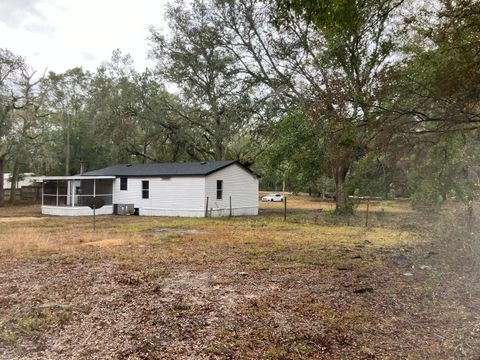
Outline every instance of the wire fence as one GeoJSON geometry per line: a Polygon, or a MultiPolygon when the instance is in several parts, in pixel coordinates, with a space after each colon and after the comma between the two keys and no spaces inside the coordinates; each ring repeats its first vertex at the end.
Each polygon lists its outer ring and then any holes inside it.
{"type": "MultiPolygon", "coordinates": [[[[350,208],[351,212],[340,213],[336,212],[334,199],[316,199],[303,196],[285,196],[283,204],[264,202],[260,208],[260,214],[267,217],[275,217],[283,220],[287,222],[333,225],[360,226],[367,227],[380,227],[396,225],[409,218],[410,222],[409,226],[415,226],[412,222],[411,216],[416,213],[411,207],[408,199],[402,199],[386,200],[375,197],[350,197],[350,208]]],[[[425,216],[421,213],[420,217],[425,216]]]]}

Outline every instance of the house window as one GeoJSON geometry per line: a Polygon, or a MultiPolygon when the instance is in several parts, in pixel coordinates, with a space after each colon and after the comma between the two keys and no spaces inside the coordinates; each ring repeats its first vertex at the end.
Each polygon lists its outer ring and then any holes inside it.
{"type": "Polygon", "coordinates": [[[221,200],[222,199],[223,187],[223,180],[217,180],[217,200],[221,200]]]}
{"type": "Polygon", "coordinates": [[[148,199],[149,197],[149,181],[142,181],[142,198],[144,199],[148,199]]]}
{"type": "Polygon", "coordinates": [[[120,179],[120,190],[127,190],[128,188],[128,178],[124,177],[123,177],[121,178],[120,179]]]}

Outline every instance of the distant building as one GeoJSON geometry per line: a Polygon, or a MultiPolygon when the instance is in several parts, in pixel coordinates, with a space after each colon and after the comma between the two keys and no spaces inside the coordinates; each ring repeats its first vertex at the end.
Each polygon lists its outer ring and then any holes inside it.
{"type": "MultiPolygon", "coordinates": [[[[27,186],[31,186],[36,181],[35,174],[33,173],[21,173],[23,174],[19,174],[19,178],[17,182],[15,187],[18,189],[19,188],[27,186]]],[[[4,173],[4,184],[3,188],[6,189],[10,189],[12,188],[12,184],[11,182],[12,178],[12,174],[10,173],[4,173]]]]}

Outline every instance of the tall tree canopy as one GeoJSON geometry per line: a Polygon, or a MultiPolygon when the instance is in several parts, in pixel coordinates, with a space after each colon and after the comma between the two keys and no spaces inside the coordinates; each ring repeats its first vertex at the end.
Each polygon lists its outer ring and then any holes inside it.
{"type": "Polygon", "coordinates": [[[115,50],[111,58],[92,72],[76,67],[61,73],[39,74],[29,68],[25,60],[5,49],[0,50],[0,174],[7,169],[15,175],[28,169],[44,174],[71,174],[116,163],[235,159],[254,166],[262,176],[262,187],[276,186],[285,180],[289,189],[317,193],[335,190],[338,212],[349,212],[348,196],[354,193],[384,196],[410,195],[416,204],[424,203],[435,204],[450,198],[469,200],[476,194],[479,173],[471,152],[477,152],[480,117],[479,91],[480,75],[480,5],[474,0],[433,0],[427,3],[402,0],[275,0],[195,0],[190,2],[171,2],[166,11],[168,31],[151,27],[149,40],[155,67],[139,72],[128,54],[115,50]]]}
{"type": "Polygon", "coordinates": [[[175,109],[179,116],[186,120],[189,126],[200,134],[201,138],[197,140],[197,147],[201,152],[201,156],[207,158],[212,156],[217,160],[223,159],[228,148],[237,133],[248,130],[252,115],[252,84],[242,76],[238,63],[225,47],[224,30],[222,24],[215,19],[211,5],[201,1],[195,1],[187,11],[184,4],[171,5],[167,10],[167,16],[171,33],[166,37],[153,28],[151,32],[152,55],[158,62],[156,70],[162,78],[177,85],[180,91],[183,107],[175,109]]]}

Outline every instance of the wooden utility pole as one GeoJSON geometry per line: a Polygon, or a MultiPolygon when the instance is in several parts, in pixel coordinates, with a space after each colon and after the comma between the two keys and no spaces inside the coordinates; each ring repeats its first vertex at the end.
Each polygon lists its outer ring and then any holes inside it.
{"type": "Polygon", "coordinates": [[[286,221],[287,215],[287,197],[284,197],[284,221],[286,221]]]}
{"type": "Polygon", "coordinates": [[[66,135],[65,156],[65,176],[69,176],[70,174],[70,142],[71,122],[70,115],[67,114],[66,125],[67,129],[66,130],[66,135]]]}

